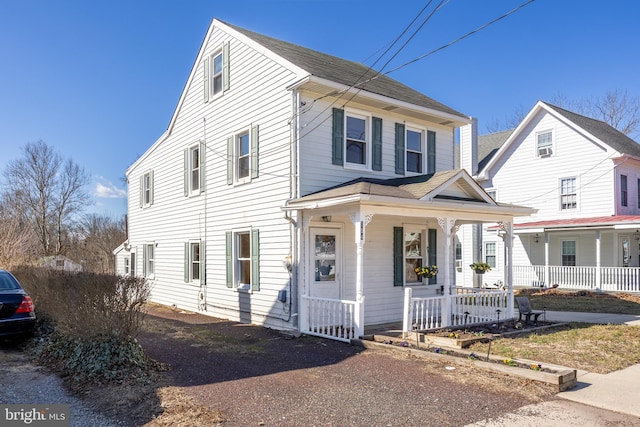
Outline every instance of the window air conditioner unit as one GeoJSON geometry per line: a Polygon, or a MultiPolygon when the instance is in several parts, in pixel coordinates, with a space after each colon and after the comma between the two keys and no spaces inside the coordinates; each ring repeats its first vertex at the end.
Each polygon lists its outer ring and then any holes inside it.
{"type": "Polygon", "coordinates": [[[551,147],[547,147],[542,147],[538,148],[538,153],[540,157],[547,157],[551,155],[552,153],[551,147]]]}
{"type": "Polygon", "coordinates": [[[462,260],[456,260],[455,262],[455,266],[458,271],[462,271],[462,260]]]}

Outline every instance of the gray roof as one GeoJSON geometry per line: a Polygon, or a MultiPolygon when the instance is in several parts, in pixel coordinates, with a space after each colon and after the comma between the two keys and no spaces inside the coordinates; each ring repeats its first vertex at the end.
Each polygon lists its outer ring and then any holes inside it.
{"type": "Polygon", "coordinates": [[[572,112],[545,102],[546,105],[577,125],[607,144],[620,153],[628,154],[636,157],[640,157],[640,144],[608,124],[602,121],[586,117],[572,112]]]}
{"type": "Polygon", "coordinates": [[[463,114],[385,75],[377,75],[377,72],[362,64],[346,60],[257,33],[229,24],[225,22],[225,24],[280,56],[310,73],[311,75],[351,87],[357,82],[363,82],[354,87],[373,93],[427,108],[466,118],[463,114]]]}
{"type": "Polygon", "coordinates": [[[481,171],[502,146],[513,132],[514,129],[510,129],[485,135],[478,136],[478,170],[481,171]]]}
{"type": "MultiPolygon", "coordinates": [[[[618,152],[638,157],[640,157],[640,144],[605,122],[587,117],[544,102],[544,104],[578,126],[602,141],[618,152]]],[[[497,152],[511,135],[515,129],[512,129],[485,135],[478,136],[478,170],[482,171],[497,152]]]]}
{"type": "Polygon", "coordinates": [[[461,170],[450,170],[431,174],[400,178],[384,179],[361,177],[297,199],[297,201],[307,201],[328,199],[332,198],[345,197],[358,194],[363,194],[419,200],[420,199],[446,182],[461,172],[461,170]]]}

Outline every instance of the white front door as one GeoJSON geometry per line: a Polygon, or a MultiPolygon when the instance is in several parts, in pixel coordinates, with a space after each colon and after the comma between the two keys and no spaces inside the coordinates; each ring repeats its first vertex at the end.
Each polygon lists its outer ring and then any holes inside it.
{"type": "Polygon", "coordinates": [[[337,299],[342,299],[341,272],[341,230],[337,228],[319,228],[311,228],[310,251],[310,267],[311,277],[309,278],[310,288],[310,296],[315,297],[337,299]]]}

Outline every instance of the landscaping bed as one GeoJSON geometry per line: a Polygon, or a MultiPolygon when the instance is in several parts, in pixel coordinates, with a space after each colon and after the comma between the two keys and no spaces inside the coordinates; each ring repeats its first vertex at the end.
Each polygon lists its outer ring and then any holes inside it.
{"type": "Polygon", "coordinates": [[[524,359],[491,355],[491,341],[497,338],[518,335],[556,327],[564,325],[540,322],[536,325],[525,325],[519,322],[509,321],[496,324],[470,325],[462,329],[445,328],[434,331],[420,331],[414,332],[406,340],[382,335],[371,335],[358,342],[366,348],[404,352],[412,356],[430,360],[437,359],[441,361],[445,359],[452,364],[478,367],[548,384],[554,387],[556,391],[564,391],[575,386],[577,382],[577,370],[572,368],[524,359]],[[465,349],[476,342],[489,342],[489,347],[486,354],[481,354],[465,349]]]}

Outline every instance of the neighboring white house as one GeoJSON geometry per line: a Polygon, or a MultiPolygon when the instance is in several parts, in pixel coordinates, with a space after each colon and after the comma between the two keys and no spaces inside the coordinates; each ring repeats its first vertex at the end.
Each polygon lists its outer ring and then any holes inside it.
{"type": "Polygon", "coordinates": [[[152,282],[152,301],[233,320],[304,332],[335,336],[346,331],[356,336],[363,333],[364,326],[402,320],[405,288],[420,296],[448,295],[454,283],[453,234],[459,225],[502,222],[510,226],[515,215],[530,215],[532,209],[495,203],[464,169],[454,170],[454,130],[473,123],[468,117],[368,67],[311,50],[214,20],[207,32],[166,132],[128,169],[128,240],[115,250],[118,273],[144,275],[152,282]],[[414,269],[425,264],[437,264],[441,273],[429,280],[418,278],[414,269]]]}
{"type": "Polygon", "coordinates": [[[76,262],[62,255],[56,255],[54,256],[49,256],[45,257],[40,260],[40,266],[46,268],[58,270],[70,271],[75,272],[80,272],[84,270],[82,264],[76,262]]]}
{"type": "MultiPolygon", "coordinates": [[[[536,212],[529,217],[521,217],[514,223],[513,262],[513,286],[558,286],[565,288],[640,291],[640,145],[604,122],[588,118],[544,102],[538,102],[514,130],[479,137],[477,152],[478,170],[469,170],[485,190],[499,202],[527,205],[535,208],[536,212]]],[[[476,235],[476,252],[479,258],[495,267],[483,276],[481,285],[490,285],[505,280],[504,241],[499,227],[484,225],[481,238],[476,235]]],[[[462,144],[472,144],[468,137],[462,144]]],[[[466,159],[469,167],[472,159],[466,159]]]]}

